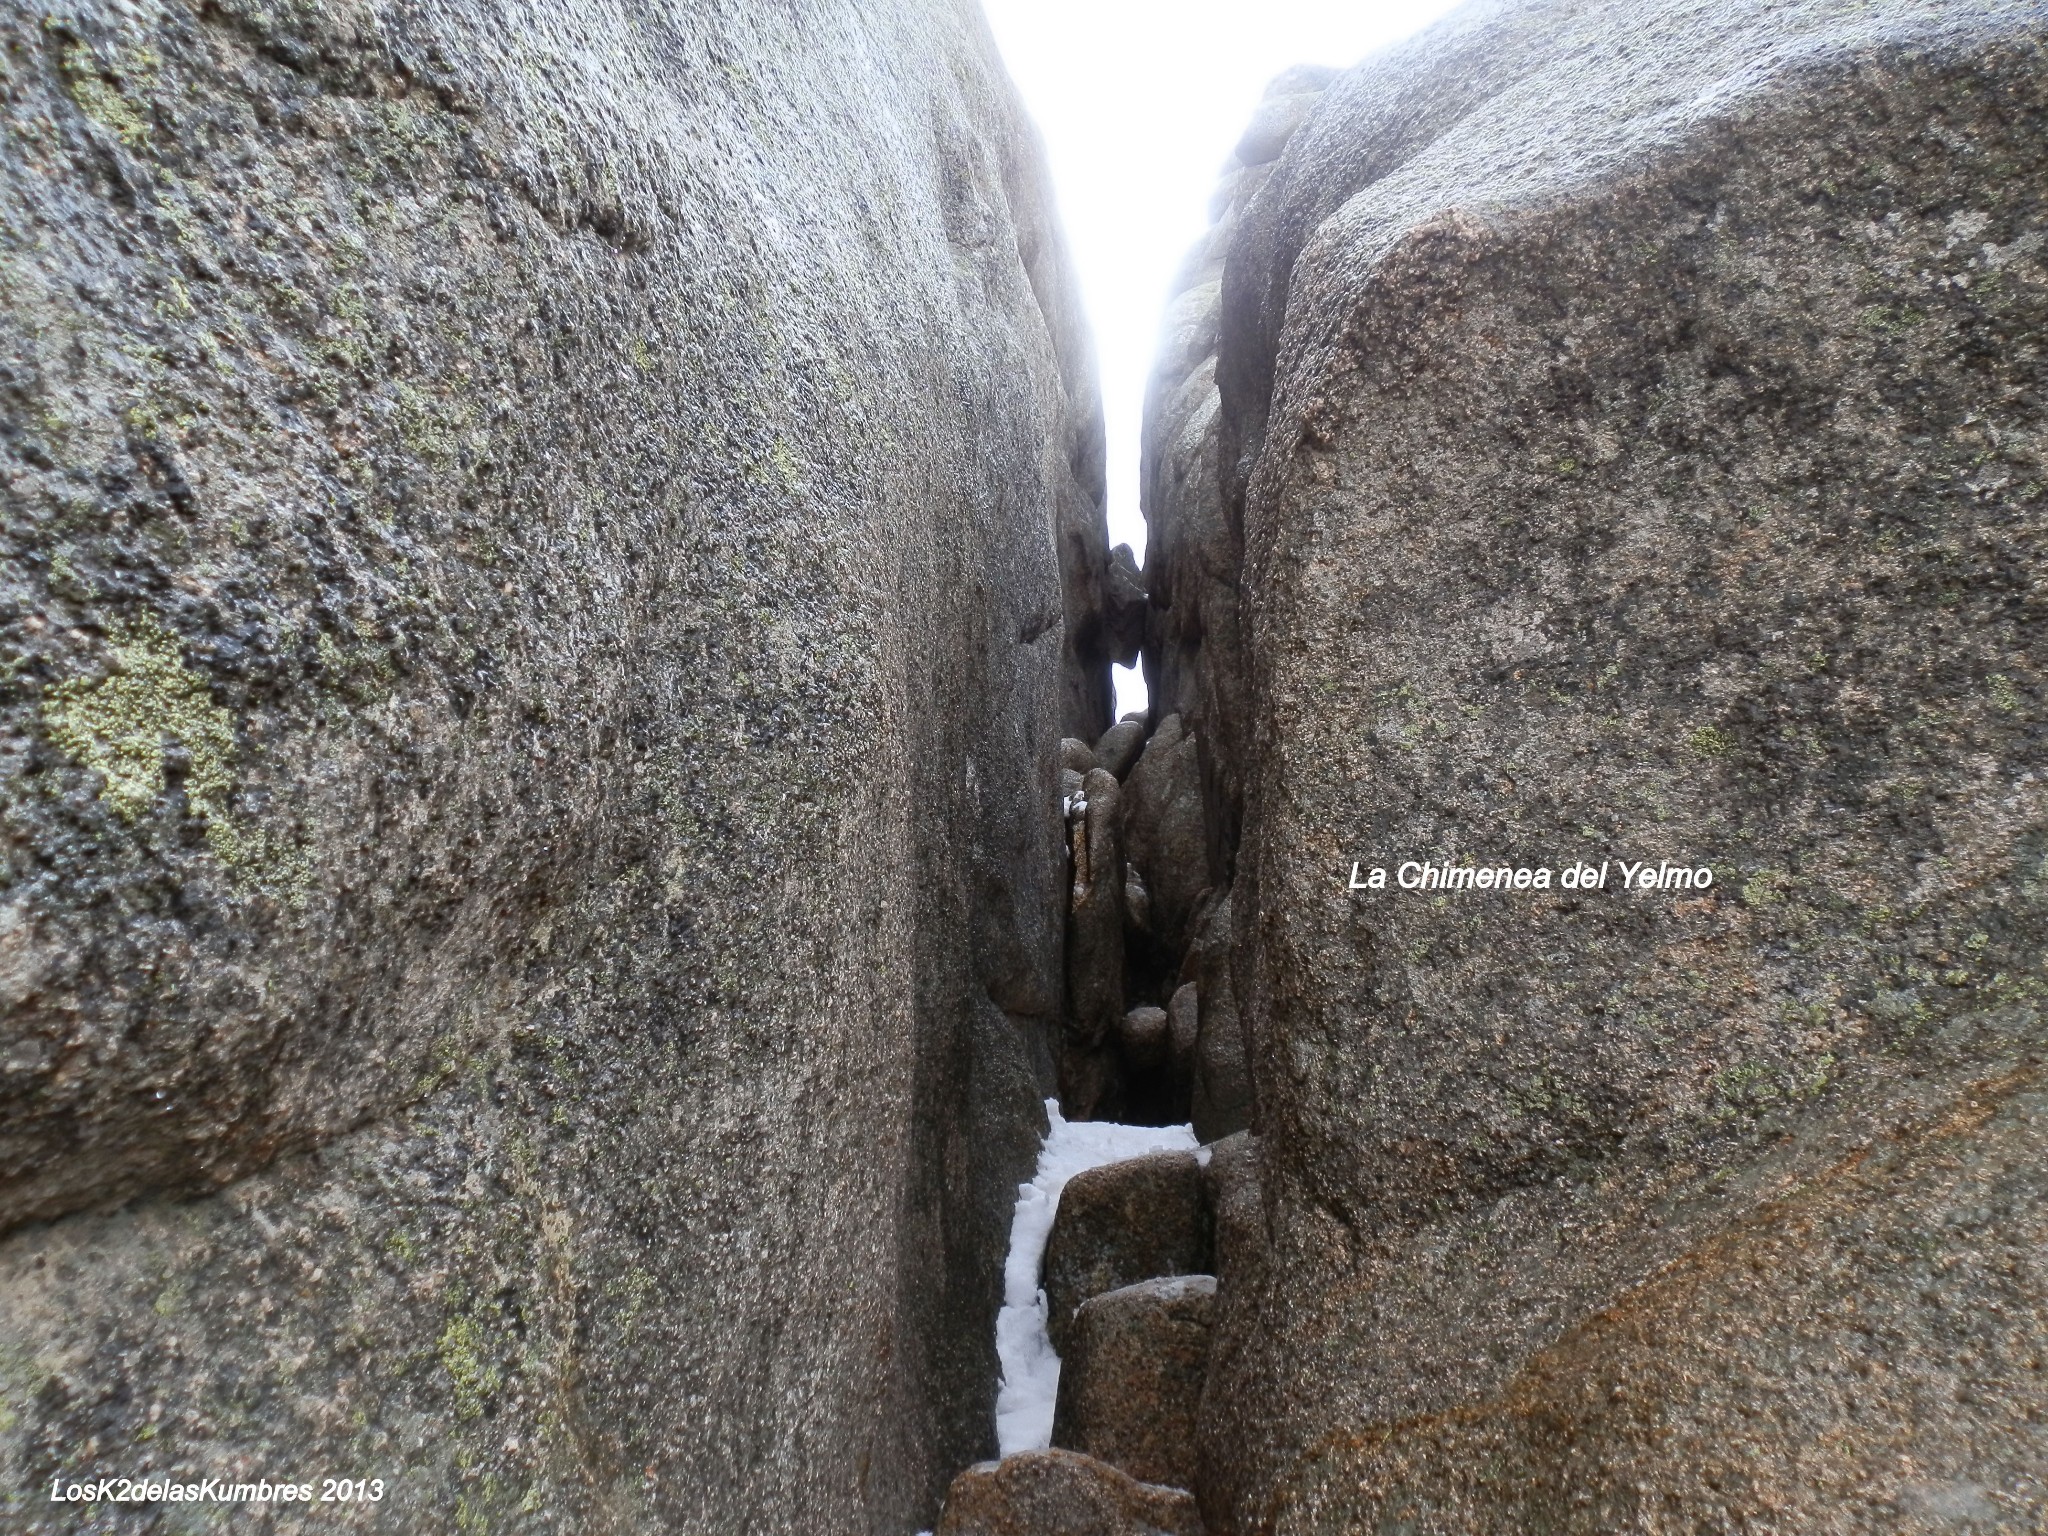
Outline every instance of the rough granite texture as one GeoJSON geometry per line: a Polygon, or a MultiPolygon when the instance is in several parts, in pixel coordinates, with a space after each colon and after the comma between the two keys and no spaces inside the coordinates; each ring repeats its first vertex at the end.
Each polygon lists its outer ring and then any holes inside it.
{"type": "Polygon", "coordinates": [[[949,1491],[935,1536],[1204,1536],[1194,1497],[1184,1490],[1141,1483],[1102,1462],[1067,1450],[1047,1449],[1014,1454],[998,1462],[980,1463],[962,1472],[949,1491]]]}
{"type": "Polygon", "coordinates": [[[1075,1311],[1064,1338],[1052,1444],[1094,1456],[1143,1481],[1188,1489],[1194,1484],[1197,1468],[1196,1424],[1208,1365],[1217,1282],[1211,1275],[1154,1277],[1090,1297],[1075,1311]]]}
{"type": "Polygon", "coordinates": [[[2042,762],[2048,445],[2048,19],[2031,2],[1522,0],[1474,6],[1332,82],[1247,200],[1239,172],[1202,262],[1222,262],[1214,424],[1205,424],[1199,326],[1172,335],[1195,406],[1155,416],[1146,483],[1185,516],[1158,536],[1148,665],[1196,726],[1220,871],[1234,870],[1232,970],[1251,1072],[1269,1253],[1223,1269],[1198,1492],[1215,1531],[2036,1531],[2048,1518],[2040,1069],[2048,982],[2048,783],[2042,762]],[[1350,892],[1350,867],[1427,859],[1494,866],[1611,862],[1607,891],[1350,892]],[[1711,867],[1710,890],[1620,892],[1620,859],[1711,867]],[[1239,681],[1212,663],[1228,623],[1242,625],[1239,681]],[[1236,686],[1244,713],[1216,721],[1218,691],[1236,686]]]}
{"type": "Polygon", "coordinates": [[[1075,1310],[1089,1298],[1149,1278],[1210,1273],[1214,1264],[1210,1218],[1203,1199],[1204,1173],[1194,1151],[1165,1151],[1122,1160],[1077,1174],[1063,1186],[1042,1262],[1041,1279],[1047,1305],[1047,1330],[1056,1351],[1063,1353],[1075,1310]]]}
{"type": "MultiPolygon", "coordinates": [[[[930,1522],[948,1474],[989,1449],[1000,1256],[1064,1005],[1058,743],[1109,725],[1100,433],[1091,370],[1035,146],[973,5],[469,0],[58,0],[0,8],[0,806],[0,1525],[25,1533],[77,1528],[41,1491],[58,1472],[383,1476],[387,1498],[266,1528],[517,1532],[913,1531],[930,1522]]],[[[101,1512],[97,1530],[210,1530],[223,1513],[101,1512]]]]}

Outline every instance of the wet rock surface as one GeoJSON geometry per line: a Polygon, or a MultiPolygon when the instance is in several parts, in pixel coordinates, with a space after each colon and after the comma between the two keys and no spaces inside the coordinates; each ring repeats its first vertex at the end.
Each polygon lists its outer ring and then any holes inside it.
{"type": "Polygon", "coordinates": [[[1051,1449],[1022,1453],[967,1469],[952,1484],[935,1536],[1204,1536],[1194,1498],[1184,1490],[1144,1484],[1097,1460],[1065,1450],[1051,1449]]]}
{"type": "MultiPolygon", "coordinates": [[[[1335,80],[1270,165],[1235,174],[1192,276],[1221,269],[1213,374],[1197,314],[1171,333],[1147,423],[1154,696],[1194,721],[1217,874],[1232,877],[1229,955],[1256,1116],[1267,1251],[1225,1270],[1199,1486],[1212,1529],[1273,1531],[1571,1529],[1832,1522],[1847,1530],[2022,1528],[2043,1518],[2039,1381],[2018,1338],[2048,1332],[2048,1290],[2026,1248],[2039,1224],[2042,891],[2048,815],[2039,790],[2042,348],[2048,296],[2042,14],[2017,3],[1690,6],[1616,1],[1479,7],[1335,80]],[[1516,867],[1610,863],[1607,890],[1410,894],[1349,891],[1350,866],[1430,860],[1516,867]],[[1706,890],[1618,890],[1620,860],[1710,867],[1706,890]]],[[[1218,977],[1198,974],[1205,1033],[1218,977]]]]}
{"type": "Polygon", "coordinates": [[[1092,1455],[1142,1480],[1180,1487],[1194,1487],[1196,1471],[1196,1418],[1206,1377],[1217,1286],[1212,1276],[1150,1279],[1090,1298],[1079,1307],[1067,1332],[1053,1432],[1053,1444],[1092,1455]]]}
{"type": "Polygon", "coordinates": [[[1048,1333],[1064,1357],[1076,1309],[1091,1297],[1151,1278],[1210,1273],[1213,1269],[1210,1214],[1204,1199],[1202,1169],[1194,1152],[1161,1152],[1112,1164],[1077,1175],[1065,1185],[1044,1256],[1042,1273],[1048,1313],[1048,1333]]]}
{"type": "Polygon", "coordinates": [[[73,1528],[19,1491],[83,1469],[398,1473],[382,1530],[918,1530],[952,1470],[988,1450],[997,1266],[1063,1004],[1059,743],[1109,722],[1100,434],[1087,355],[1032,141],[978,19],[948,5],[558,4],[79,4],[0,16],[1,329],[0,766],[7,830],[0,941],[0,1468],[11,1531],[73,1528]]]}

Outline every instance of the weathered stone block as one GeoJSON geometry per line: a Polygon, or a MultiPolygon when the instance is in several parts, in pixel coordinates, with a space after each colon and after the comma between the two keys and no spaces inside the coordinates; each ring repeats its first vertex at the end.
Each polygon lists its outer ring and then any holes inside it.
{"type": "Polygon", "coordinates": [[[1076,1311],[1063,1357],[1053,1443],[1094,1456],[1142,1480],[1190,1488],[1196,1474],[1196,1418],[1207,1370],[1216,1284],[1212,1276],[1149,1280],[1089,1299],[1076,1311]]]}
{"type": "Polygon", "coordinates": [[[1195,1152],[1169,1151],[1123,1160],[1078,1174],[1064,1186],[1041,1270],[1048,1303],[1048,1333],[1062,1352],[1076,1308],[1092,1296],[1155,1277],[1208,1273],[1213,1268],[1209,1221],[1202,1194],[1201,1170],[1195,1152]]]}
{"type": "MultiPolygon", "coordinates": [[[[1100,429],[1085,343],[1031,135],[978,18],[945,2],[377,0],[59,0],[0,8],[0,815],[0,1479],[16,1492],[93,1466],[387,1475],[403,1492],[374,1512],[382,1530],[918,1530],[954,1468],[987,1450],[1001,1243],[1034,1151],[1035,1063],[1064,1006],[1059,743],[1108,724],[1100,429]]],[[[9,1496],[9,1531],[71,1531],[77,1510],[9,1496]]]]}
{"type": "Polygon", "coordinates": [[[951,1485],[935,1536],[1204,1536],[1194,1498],[1185,1490],[1142,1483],[1100,1461],[1065,1450],[1053,1449],[1021,1453],[968,1468],[951,1485]]]}
{"type": "MultiPolygon", "coordinates": [[[[2039,6],[1994,0],[1877,0],[1869,5],[1530,0],[1469,11],[1339,77],[1242,208],[1224,268],[1215,443],[1190,452],[1197,416],[1162,394],[1152,483],[1217,468],[1168,500],[1238,531],[1243,709],[1222,735],[1198,725],[1235,908],[1237,1011],[1249,1049],[1272,1250],[1249,1306],[1227,1308],[1203,1440],[1210,1523],[1301,1531],[1437,1522],[1440,1530],[1913,1523],[2001,1488],[2001,1520],[2042,1520],[2037,1379],[1939,1319],[1978,1308],[1978,1259],[2007,1268],[1996,1328],[2048,1333],[2048,1300],[2011,1239],[2039,1227],[2038,1187],[2010,1178],[1982,1238],[1932,1227],[1919,1288],[1883,1280],[1888,1188],[1845,1172],[1925,1144],[1932,1159],[2043,1161],[2039,1119],[2016,1110],[2044,1050],[2039,957],[2048,943],[2048,793],[2035,740],[2048,682],[2044,352],[2048,323],[2048,25],[2039,6]],[[1612,865],[1607,889],[1385,893],[1347,890],[1350,864],[1612,865]],[[1619,890],[1622,860],[1711,867],[1710,889],[1619,890]],[[1781,1214],[1841,1199],[1835,1216],[1780,1226],[1781,1214]],[[1678,1282],[1705,1302],[1645,1309],[1678,1282]],[[1924,1488],[1896,1480],[1902,1456],[1931,1468],[1924,1488]]],[[[1162,537],[1163,645],[1194,573],[1194,524],[1162,537]]]]}

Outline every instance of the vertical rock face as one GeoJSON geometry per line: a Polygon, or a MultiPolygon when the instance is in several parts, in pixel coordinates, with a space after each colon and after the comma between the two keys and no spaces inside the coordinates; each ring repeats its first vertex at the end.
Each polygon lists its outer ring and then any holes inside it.
{"type": "Polygon", "coordinates": [[[1911,1530],[2040,1523],[2047,1309],[2039,1105],[2048,812],[2040,778],[2048,292],[2048,70],[2038,5],[1891,1],[1870,5],[1533,2],[1475,7],[1329,85],[1246,202],[1226,197],[1214,394],[1194,321],[1170,335],[1147,446],[1148,506],[1172,508],[1149,578],[1163,707],[1194,713],[1221,873],[1233,872],[1235,1000],[1249,1054],[1269,1255],[1223,1278],[1200,1490],[1212,1528],[1287,1531],[1820,1527],[1911,1530]],[[1604,891],[1350,892],[1351,862],[1610,867],[1604,891]],[[1711,887],[1621,891],[1620,862],[1711,869],[1711,887]],[[1232,624],[1240,667],[1213,665],[1232,624]]]}
{"type": "Polygon", "coordinates": [[[1149,528],[1145,580],[1151,609],[1146,627],[1145,664],[1155,718],[1177,717],[1187,739],[1196,744],[1207,809],[1205,828],[1208,881],[1227,884],[1242,812],[1242,780],[1234,744],[1247,710],[1239,596],[1244,531],[1227,496],[1217,372],[1224,264],[1245,208],[1272,173],[1272,164],[1334,72],[1300,67],[1273,80],[1251,128],[1225,170],[1212,208],[1213,226],[1177,275],[1146,400],[1139,493],[1149,528]]]}
{"type": "Polygon", "coordinates": [[[978,16],[950,3],[663,4],[76,3],[0,15],[0,435],[5,841],[0,930],[0,1469],[11,1530],[64,1529],[66,1513],[25,1494],[61,1472],[386,1476],[385,1530],[908,1530],[929,1521],[944,1476],[986,1449],[1000,1249],[1063,996],[1058,740],[1109,724],[1099,428],[1090,369],[1034,149],[978,16]]]}

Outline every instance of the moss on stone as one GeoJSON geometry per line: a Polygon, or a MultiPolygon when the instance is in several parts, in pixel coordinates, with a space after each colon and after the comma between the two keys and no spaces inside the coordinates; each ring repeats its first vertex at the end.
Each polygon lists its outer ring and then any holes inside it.
{"type": "Polygon", "coordinates": [[[1733,748],[1733,743],[1729,736],[1718,728],[1710,725],[1694,730],[1687,738],[1688,745],[1696,755],[1707,758],[1716,758],[1728,755],[1733,748]]]}
{"type": "Polygon", "coordinates": [[[186,759],[185,798],[192,813],[206,820],[206,844],[243,895],[260,890],[297,909],[304,906],[313,878],[311,851],[231,813],[237,735],[232,714],[214,702],[205,678],[185,665],[177,638],[148,616],[112,629],[110,673],[97,681],[69,679],[47,690],[41,713],[51,741],[82,766],[101,775],[100,797],[124,822],[133,823],[154,806],[166,788],[166,744],[178,743],[186,759]]]}

